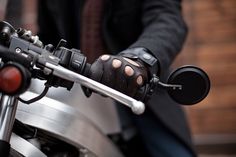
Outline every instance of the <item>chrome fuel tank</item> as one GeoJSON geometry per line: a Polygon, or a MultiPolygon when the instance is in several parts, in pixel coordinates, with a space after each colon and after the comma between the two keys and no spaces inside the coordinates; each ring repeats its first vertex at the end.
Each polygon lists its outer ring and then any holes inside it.
{"type": "MultiPolygon", "coordinates": [[[[52,99],[72,107],[76,110],[77,110],[82,114],[93,122],[103,133],[108,134],[116,133],[120,131],[120,126],[118,117],[115,106],[115,102],[111,99],[106,97],[101,96],[98,94],[94,93],[88,98],[85,96],[79,84],[74,84],[73,88],[69,91],[64,88],[58,87],[60,88],[53,88],[55,87],[50,88],[46,96],[47,98],[52,99]]],[[[42,81],[37,80],[33,80],[31,84],[30,89],[29,91],[33,93],[38,94],[43,91],[44,87],[44,82],[42,81]]],[[[23,94],[23,98],[27,99],[31,98],[28,96],[24,96],[23,94]]],[[[47,104],[47,101],[43,101],[44,104],[47,104]]],[[[55,102],[50,102],[53,103],[55,102]]]]}
{"type": "MultiPolygon", "coordinates": [[[[97,94],[93,94],[90,98],[85,97],[79,85],[75,84],[71,91],[67,91],[66,89],[62,88],[50,88],[48,93],[45,97],[38,101],[29,105],[25,104],[19,102],[18,109],[17,108],[16,118],[22,122],[26,124],[46,131],[50,133],[57,138],[66,142],[70,143],[78,148],[86,150],[90,156],[112,157],[119,157],[123,155],[119,151],[112,143],[107,137],[106,134],[116,133],[120,131],[120,127],[118,118],[113,100],[101,96],[97,94]]],[[[44,82],[40,81],[33,81],[31,85],[30,90],[24,93],[21,98],[25,99],[29,99],[35,97],[42,91],[44,86],[44,82]]]]}

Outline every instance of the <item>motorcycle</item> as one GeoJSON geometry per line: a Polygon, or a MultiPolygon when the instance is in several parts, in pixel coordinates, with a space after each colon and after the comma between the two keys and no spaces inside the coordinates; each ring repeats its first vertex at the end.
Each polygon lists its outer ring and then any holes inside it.
{"type": "MultiPolygon", "coordinates": [[[[66,41],[62,39],[56,47],[50,44],[45,45],[35,36],[29,31],[21,28],[16,30],[8,22],[2,21],[0,23],[0,152],[1,156],[6,157],[11,156],[16,157],[20,156],[33,157],[59,156],[72,157],[120,157],[124,156],[120,150],[107,135],[121,131],[120,130],[114,106],[112,105],[114,101],[118,101],[131,109],[134,114],[142,114],[145,109],[144,103],[136,100],[124,94],[91,79],[85,76],[91,66],[86,62],[86,58],[78,49],[69,49],[65,47],[66,41]],[[83,97],[83,93],[90,98],[83,97]],[[74,107],[80,105],[79,110],[74,107]],[[92,92],[98,93],[91,96],[92,92]]],[[[190,105],[198,103],[206,97],[210,88],[210,82],[206,73],[201,69],[197,67],[188,65],[179,68],[170,75],[166,84],[162,82],[155,74],[143,91],[143,95],[151,95],[156,88],[163,88],[167,90],[171,98],[175,101],[182,104],[190,105]]]]}

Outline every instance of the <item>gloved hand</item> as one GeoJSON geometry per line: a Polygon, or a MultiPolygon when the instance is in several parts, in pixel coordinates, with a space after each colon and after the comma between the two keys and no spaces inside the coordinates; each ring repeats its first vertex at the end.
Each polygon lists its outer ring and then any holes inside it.
{"type": "Polygon", "coordinates": [[[146,67],[140,62],[136,62],[124,57],[120,56],[106,55],[101,55],[91,66],[91,67],[89,75],[90,78],[110,87],[119,91],[132,97],[135,97],[136,94],[138,89],[142,87],[147,81],[148,80],[146,67]]]}
{"type": "MultiPolygon", "coordinates": [[[[124,57],[124,53],[120,53],[120,54],[115,56],[106,54],[99,57],[91,66],[90,71],[88,75],[88,77],[103,84],[108,86],[121,92],[134,98],[139,100],[143,100],[145,96],[145,88],[147,83],[149,83],[149,79],[150,74],[149,69],[146,63],[139,59],[138,55],[135,57],[128,57],[130,58],[124,57]]],[[[133,51],[130,48],[129,51],[133,51]]]]}

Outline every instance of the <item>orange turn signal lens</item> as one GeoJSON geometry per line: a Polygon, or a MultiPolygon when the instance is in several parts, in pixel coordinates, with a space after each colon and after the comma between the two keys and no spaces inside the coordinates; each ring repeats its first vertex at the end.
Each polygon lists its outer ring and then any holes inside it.
{"type": "Polygon", "coordinates": [[[0,91],[2,91],[4,93],[13,93],[17,91],[21,86],[23,78],[22,80],[22,74],[21,72],[17,67],[13,66],[5,66],[7,67],[3,67],[0,71],[0,91]]]}

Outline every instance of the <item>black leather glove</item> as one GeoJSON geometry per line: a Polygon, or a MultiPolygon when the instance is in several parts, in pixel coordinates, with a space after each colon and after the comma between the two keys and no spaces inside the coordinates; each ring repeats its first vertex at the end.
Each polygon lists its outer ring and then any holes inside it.
{"type": "Polygon", "coordinates": [[[90,71],[88,75],[88,77],[99,82],[119,91],[136,99],[140,100],[144,100],[145,96],[146,89],[146,84],[150,83],[149,82],[150,76],[150,71],[149,67],[152,67],[143,61],[142,60],[142,56],[146,57],[146,60],[154,62],[158,61],[157,60],[146,52],[144,53],[138,52],[138,50],[143,50],[145,49],[136,48],[132,49],[129,49],[120,53],[120,54],[115,56],[113,55],[103,55],[98,58],[91,66],[90,71]],[[131,52],[133,53],[127,53],[127,51],[131,52]],[[141,53],[141,57],[139,57],[140,55],[141,53]],[[134,54],[137,53],[136,55],[134,54]]]}

